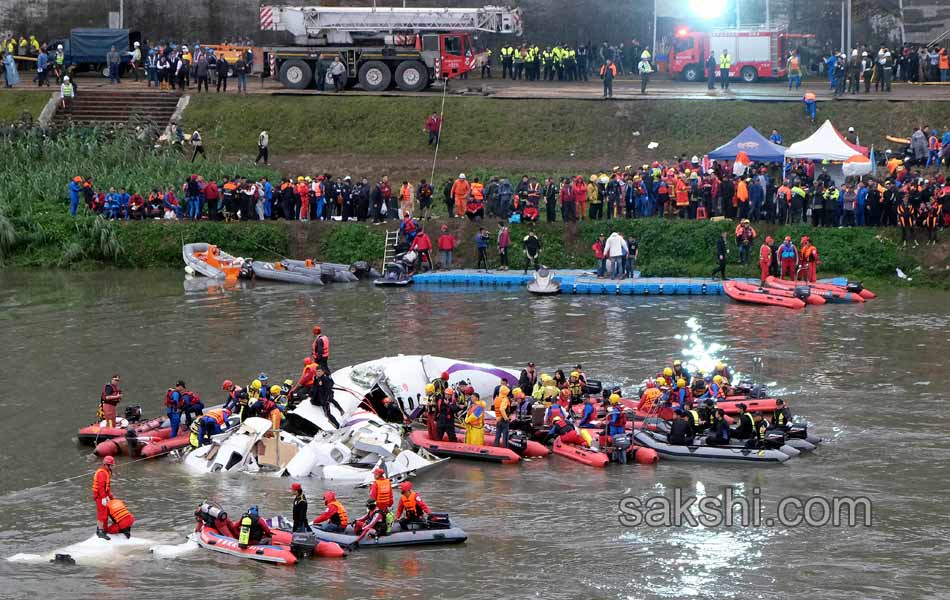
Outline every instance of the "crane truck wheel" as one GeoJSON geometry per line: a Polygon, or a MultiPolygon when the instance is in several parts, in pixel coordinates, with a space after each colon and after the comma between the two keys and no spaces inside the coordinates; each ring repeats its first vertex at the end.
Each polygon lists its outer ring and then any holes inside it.
{"type": "Polygon", "coordinates": [[[397,87],[403,91],[415,92],[425,89],[429,83],[429,75],[427,67],[423,63],[416,61],[407,61],[399,64],[395,72],[395,79],[397,87]]]}
{"type": "Polygon", "coordinates": [[[696,65],[690,65],[684,69],[683,74],[685,81],[690,82],[695,82],[701,79],[702,75],[702,70],[696,65]]]}
{"type": "Polygon", "coordinates": [[[389,87],[392,81],[392,73],[388,65],[380,61],[368,61],[360,67],[358,75],[358,80],[364,91],[384,91],[389,87]]]}
{"type": "Polygon", "coordinates": [[[741,78],[744,82],[749,83],[755,83],[758,79],[758,74],[755,68],[750,66],[747,66],[742,69],[740,73],[741,78]]]}
{"type": "Polygon", "coordinates": [[[283,63],[279,70],[279,79],[283,86],[292,89],[305,89],[310,86],[313,77],[311,68],[306,62],[299,60],[288,60],[283,63]]]}

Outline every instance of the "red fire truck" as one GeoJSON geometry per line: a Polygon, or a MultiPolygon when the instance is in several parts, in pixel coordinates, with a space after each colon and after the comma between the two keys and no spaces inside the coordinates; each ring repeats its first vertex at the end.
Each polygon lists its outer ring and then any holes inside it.
{"type": "Polygon", "coordinates": [[[814,36],[790,34],[783,28],[773,28],[715,29],[708,32],[692,31],[684,26],[676,30],[669,56],[669,70],[671,77],[681,77],[687,81],[703,80],[705,63],[710,53],[716,58],[718,71],[719,58],[725,49],[731,58],[730,76],[751,83],[764,78],[783,78],[787,76],[786,63],[790,51],[796,47],[792,40],[814,36]]]}

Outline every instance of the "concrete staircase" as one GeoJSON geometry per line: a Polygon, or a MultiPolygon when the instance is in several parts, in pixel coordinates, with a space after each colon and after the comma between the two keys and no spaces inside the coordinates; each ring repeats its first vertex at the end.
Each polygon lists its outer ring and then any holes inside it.
{"type": "Polygon", "coordinates": [[[123,123],[131,121],[145,121],[161,127],[167,124],[174,113],[180,97],[178,93],[158,91],[122,91],[108,89],[80,89],[68,111],[58,108],[51,123],[55,126],[63,127],[75,124],[106,124],[123,123]]]}

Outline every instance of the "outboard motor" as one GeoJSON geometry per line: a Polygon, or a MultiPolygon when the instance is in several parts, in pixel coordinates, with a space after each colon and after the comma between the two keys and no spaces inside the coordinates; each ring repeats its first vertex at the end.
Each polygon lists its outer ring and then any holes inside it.
{"type": "Polygon", "coordinates": [[[603,391],[603,386],[600,380],[587,379],[582,389],[582,393],[586,395],[600,395],[603,391]]]}
{"type": "Polygon", "coordinates": [[[513,431],[509,433],[508,444],[508,448],[516,453],[520,456],[523,456],[526,450],[528,440],[526,434],[522,431],[513,431]]]}
{"type": "Polygon", "coordinates": [[[802,421],[793,421],[787,425],[786,434],[789,439],[807,439],[807,424],[802,421]]]}
{"type": "Polygon", "coordinates": [[[779,449],[785,445],[786,437],[785,431],[778,429],[769,429],[766,431],[765,444],[766,449],[779,449]]]}
{"type": "Polygon", "coordinates": [[[845,287],[848,292],[853,293],[860,293],[864,289],[861,282],[854,282],[848,281],[845,287]]]}
{"type": "Polygon", "coordinates": [[[241,265],[238,277],[239,279],[250,280],[254,278],[254,273],[252,267],[253,259],[244,259],[244,263],[241,265]]]}
{"type": "Polygon", "coordinates": [[[125,419],[130,423],[135,423],[140,421],[143,415],[142,410],[140,405],[135,405],[131,406],[127,406],[125,409],[125,419]]]}
{"type": "Polygon", "coordinates": [[[219,519],[227,519],[227,513],[216,503],[205,501],[198,508],[195,513],[197,518],[206,525],[214,527],[219,519]]]}
{"type": "Polygon", "coordinates": [[[794,289],[794,294],[796,298],[806,301],[811,293],[810,286],[796,286],[794,289]]]}
{"type": "Polygon", "coordinates": [[[542,403],[536,403],[532,406],[531,413],[531,422],[533,426],[538,427],[542,427],[544,423],[545,408],[542,403]]]}
{"type": "Polygon", "coordinates": [[[618,434],[611,437],[612,444],[611,461],[616,463],[627,464],[627,458],[632,442],[630,434],[618,434]]]}
{"type": "Polygon", "coordinates": [[[448,529],[452,527],[448,513],[430,513],[427,517],[426,522],[427,528],[432,529],[448,529]]]}
{"type": "Polygon", "coordinates": [[[49,561],[50,563],[67,565],[72,566],[76,565],[76,561],[68,554],[56,553],[54,558],[49,561]]]}
{"type": "Polygon", "coordinates": [[[765,391],[760,384],[753,384],[749,392],[751,397],[755,399],[762,399],[766,397],[765,391]]]}
{"type": "Polygon", "coordinates": [[[290,548],[293,555],[299,559],[303,559],[312,557],[319,542],[313,532],[293,532],[290,548]]]}

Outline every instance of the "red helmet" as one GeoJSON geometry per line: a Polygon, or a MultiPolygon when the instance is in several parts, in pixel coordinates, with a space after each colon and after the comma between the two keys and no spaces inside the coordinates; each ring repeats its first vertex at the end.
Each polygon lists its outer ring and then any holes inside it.
{"type": "Polygon", "coordinates": [[[302,487],[300,483],[296,482],[294,482],[290,487],[290,491],[297,492],[298,492],[302,491],[302,487]]]}
{"type": "Polygon", "coordinates": [[[465,394],[469,395],[473,395],[475,392],[474,388],[471,386],[467,386],[465,389],[465,394]]]}
{"type": "Polygon", "coordinates": [[[314,326],[312,330],[313,331],[313,335],[317,335],[321,334],[322,331],[320,326],[318,325],[316,326],[314,326]]]}
{"type": "Polygon", "coordinates": [[[562,388],[560,394],[563,397],[569,397],[570,395],[570,390],[566,389],[568,388],[562,388]]]}
{"type": "Polygon", "coordinates": [[[447,372],[442,372],[441,377],[442,380],[447,381],[449,380],[449,373],[447,372]]]}
{"type": "Polygon", "coordinates": [[[222,386],[222,390],[227,391],[234,387],[234,384],[232,380],[227,379],[223,381],[222,386]]]}
{"type": "Polygon", "coordinates": [[[412,490],[412,486],[411,482],[407,481],[405,481],[400,484],[400,490],[403,492],[407,492],[412,490]]]}
{"type": "Polygon", "coordinates": [[[303,359],[303,363],[305,366],[308,365],[312,364],[313,362],[312,358],[308,356],[303,359]]]}
{"type": "Polygon", "coordinates": [[[382,468],[378,467],[376,468],[375,468],[373,472],[374,476],[381,476],[385,474],[385,472],[382,468]]]}
{"type": "Polygon", "coordinates": [[[646,387],[647,389],[651,389],[656,388],[656,381],[652,379],[651,379],[646,382],[646,387]]]}
{"type": "Polygon", "coordinates": [[[115,464],[115,460],[113,456],[109,455],[111,456],[106,456],[103,460],[103,464],[106,465],[110,465],[110,466],[115,464]]]}
{"type": "Polygon", "coordinates": [[[324,495],[324,501],[325,503],[329,503],[335,501],[336,497],[335,492],[331,491],[327,491],[324,495]]]}

